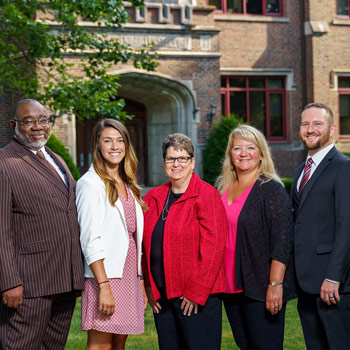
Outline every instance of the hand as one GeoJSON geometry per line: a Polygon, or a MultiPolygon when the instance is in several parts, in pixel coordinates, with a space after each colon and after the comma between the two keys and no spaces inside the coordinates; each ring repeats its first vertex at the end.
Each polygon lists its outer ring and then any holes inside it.
{"type": "Polygon", "coordinates": [[[141,280],[142,292],[143,292],[144,302],[144,311],[147,307],[148,299],[147,294],[145,289],[144,280],[141,280]]]}
{"type": "Polygon", "coordinates": [[[3,304],[8,306],[10,308],[16,308],[23,304],[23,288],[22,286],[18,286],[16,287],[3,292],[2,295],[2,300],[3,304]]]}
{"type": "Polygon", "coordinates": [[[110,316],[114,313],[115,309],[115,303],[109,283],[104,283],[99,285],[99,312],[104,316],[110,316]]]}
{"type": "Polygon", "coordinates": [[[179,298],[182,299],[181,310],[183,310],[183,315],[185,315],[190,316],[193,310],[194,310],[194,314],[197,314],[198,310],[198,303],[195,302],[183,296],[179,298]]]}
{"type": "Polygon", "coordinates": [[[266,309],[273,315],[277,314],[282,309],[283,303],[282,296],[283,298],[283,286],[281,285],[273,286],[269,284],[267,291],[266,298],[266,309]]]}
{"type": "Polygon", "coordinates": [[[158,301],[155,301],[152,291],[151,286],[146,286],[145,290],[148,298],[148,301],[154,313],[159,313],[162,308],[158,301]]]}
{"type": "Polygon", "coordinates": [[[339,290],[339,283],[335,283],[325,280],[324,280],[322,285],[321,288],[320,294],[320,298],[329,305],[334,304],[335,304],[340,301],[339,290]]]}

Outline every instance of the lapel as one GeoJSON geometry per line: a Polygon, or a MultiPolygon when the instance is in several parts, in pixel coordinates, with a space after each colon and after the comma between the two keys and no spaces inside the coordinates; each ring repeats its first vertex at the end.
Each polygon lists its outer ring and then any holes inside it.
{"type": "Polygon", "coordinates": [[[128,232],[126,222],[125,215],[122,203],[119,197],[115,204],[115,206],[117,209],[122,220],[121,220],[123,224],[125,230],[124,230],[127,236],[128,236],[128,232]]]}
{"type": "Polygon", "coordinates": [[[319,165],[317,167],[315,171],[310,178],[304,188],[303,191],[302,197],[301,197],[298,209],[298,214],[301,209],[312,188],[317,181],[319,177],[328,166],[336,154],[338,152],[334,146],[326,155],[319,165]]]}
{"type": "MultiPolygon", "coordinates": [[[[51,184],[57,188],[66,195],[68,196],[68,192],[66,187],[63,181],[56,177],[52,172],[33,152],[22,145],[16,140],[12,141],[13,148],[16,154],[21,158],[36,171],[49,180],[51,184]]],[[[51,151],[50,155],[53,153],[51,151]]],[[[57,157],[55,157],[56,162],[57,157]]]]}
{"type": "Polygon", "coordinates": [[[295,173],[294,179],[291,192],[292,196],[298,195],[297,190],[297,183],[300,176],[305,166],[305,162],[304,162],[300,164],[299,165],[295,173]]]}

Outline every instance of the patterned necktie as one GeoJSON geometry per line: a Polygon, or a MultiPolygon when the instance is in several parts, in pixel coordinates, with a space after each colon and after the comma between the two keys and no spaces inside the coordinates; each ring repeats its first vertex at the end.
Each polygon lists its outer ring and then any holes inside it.
{"type": "Polygon", "coordinates": [[[299,192],[298,190],[299,196],[300,198],[303,190],[308,180],[309,180],[311,169],[313,162],[312,158],[309,158],[304,168],[303,176],[300,183],[299,188],[299,192]]]}
{"type": "Polygon", "coordinates": [[[41,150],[40,150],[36,152],[36,154],[43,162],[56,176],[60,178],[61,181],[64,181],[58,173],[54,166],[45,158],[45,156],[41,150]]]}

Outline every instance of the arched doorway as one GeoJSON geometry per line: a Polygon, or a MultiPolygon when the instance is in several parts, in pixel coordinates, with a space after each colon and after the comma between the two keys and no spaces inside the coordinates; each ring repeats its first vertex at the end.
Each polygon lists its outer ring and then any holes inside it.
{"type": "MultiPolygon", "coordinates": [[[[179,132],[188,135],[192,140],[195,148],[196,170],[201,176],[201,153],[197,146],[197,124],[199,120],[199,111],[196,107],[194,94],[190,86],[162,75],[141,73],[132,71],[128,72],[123,72],[117,72],[120,76],[119,96],[125,99],[127,113],[135,117],[131,120],[127,120],[125,124],[128,128],[135,151],[139,160],[138,175],[139,184],[146,186],[156,186],[163,183],[167,180],[164,171],[161,146],[164,139],[169,133],[179,132]]],[[[97,120],[85,120],[83,125],[78,122],[76,126],[77,144],[77,164],[82,175],[88,170],[91,162],[91,143],[92,129],[97,120]]]]}
{"type": "MultiPolygon", "coordinates": [[[[201,171],[201,153],[198,149],[197,144],[197,124],[199,121],[199,112],[196,108],[194,95],[190,87],[183,83],[162,75],[143,73],[133,71],[123,72],[116,73],[120,75],[119,81],[121,85],[119,89],[119,96],[124,98],[126,102],[126,108],[129,113],[136,115],[127,109],[131,101],[131,106],[139,108],[135,111],[140,111],[140,106],[144,106],[143,131],[143,135],[139,137],[138,143],[139,147],[144,141],[143,149],[144,153],[143,157],[139,151],[138,153],[139,159],[145,162],[143,168],[145,172],[144,177],[146,186],[156,186],[163,183],[167,180],[164,171],[161,145],[164,139],[169,133],[180,132],[189,136],[192,140],[195,146],[196,166],[196,170],[200,175],[201,171]]],[[[135,119],[133,123],[138,126],[139,120],[135,119]]]]}
{"type": "Polygon", "coordinates": [[[146,120],[146,109],[144,105],[129,99],[125,99],[126,104],[124,108],[129,115],[133,115],[133,119],[126,119],[125,125],[128,129],[131,141],[138,160],[138,167],[137,174],[138,184],[142,186],[148,185],[148,171],[147,167],[148,163],[147,158],[148,154],[147,149],[147,143],[146,120]]]}

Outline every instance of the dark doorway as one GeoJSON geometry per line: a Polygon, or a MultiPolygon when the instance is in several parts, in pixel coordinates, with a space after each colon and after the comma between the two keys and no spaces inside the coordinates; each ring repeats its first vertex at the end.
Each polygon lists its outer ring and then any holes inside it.
{"type": "Polygon", "coordinates": [[[125,124],[129,132],[132,144],[138,160],[138,164],[137,177],[139,185],[148,185],[147,150],[146,115],[146,109],[144,105],[140,103],[127,99],[125,99],[126,104],[125,109],[129,115],[133,115],[135,117],[130,120],[128,119],[125,124]]]}
{"type": "MultiPolygon", "coordinates": [[[[125,124],[129,132],[132,144],[139,162],[137,173],[138,184],[143,185],[147,185],[148,180],[147,176],[148,172],[147,165],[147,150],[146,127],[146,110],[144,105],[128,99],[125,99],[126,104],[125,109],[129,115],[134,115],[134,118],[130,120],[126,120],[125,124]]],[[[83,123],[77,122],[76,128],[77,144],[77,165],[82,176],[89,168],[92,160],[91,145],[93,127],[99,119],[97,116],[95,119],[89,120],[84,120],[83,123]]]]}

